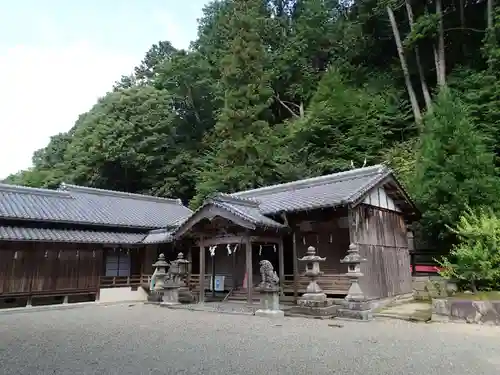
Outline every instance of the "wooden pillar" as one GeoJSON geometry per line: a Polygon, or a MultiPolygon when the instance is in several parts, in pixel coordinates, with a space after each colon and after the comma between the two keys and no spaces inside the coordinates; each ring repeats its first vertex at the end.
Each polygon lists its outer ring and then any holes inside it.
{"type": "Polygon", "coordinates": [[[191,284],[192,266],[192,246],[190,246],[188,247],[187,256],[187,260],[189,261],[188,266],[188,273],[186,283],[188,288],[190,288],[191,284]]]}
{"type": "Polygon", "coordinates": [[[216,270],[215,263],[215,252],[213,256],[211,256],[212,260],[211,271],[211,282],[212,296],[215,300],[216,293],[215,288],[215,268],[216,270]]]}
{"type": "Polygon", "coordinates": [[[298,257],[297,250],[296,235],[295,230],[292,235],[293,239],[292,253],[293,261],[293,284],[294,302],[297,303],[298,299],[298,292],[299,278],[298,257]]]}
{"type": "Polygon", "coordinates": [[[200,252],[200,265],[199,286],[200,290],[199,299],[199,303],[204,303],[205,299],[205,249],[203,237],[201,237],[199,242],[200,252]]]}
{"type": "Polygon", "coordinates": [[[278,264],[279,270],[280,290],[280,296],[284,296],[283,286],[284,280],[284,252],[283,239],[281,236],[278,241],[278,248],[279,266],[278,264]]]}
{"type": "Polygon", "coordinates": [[[251,240],[249,235],[247,234],[244,239],[246,254],[246,261],[247,283],[247,300],[248,304],[253,304],[253,276],[252,253],[252,245],[251,240]]]}

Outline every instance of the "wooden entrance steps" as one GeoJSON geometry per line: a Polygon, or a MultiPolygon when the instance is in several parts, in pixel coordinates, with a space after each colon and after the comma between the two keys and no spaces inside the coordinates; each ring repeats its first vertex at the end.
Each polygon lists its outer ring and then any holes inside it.
{"type": "MultiPolygon", "coordinates": [[[[227,300],[232,301],[246,301],[248,297],[247,292],[247,290],[243,289],[239,289],[237,290],[233,290],[231,294],[228,298],[227,300]]],[[[252,296],[252,301],[255,302],[260,302],[260,293],[254,290],[252,296]]]]}

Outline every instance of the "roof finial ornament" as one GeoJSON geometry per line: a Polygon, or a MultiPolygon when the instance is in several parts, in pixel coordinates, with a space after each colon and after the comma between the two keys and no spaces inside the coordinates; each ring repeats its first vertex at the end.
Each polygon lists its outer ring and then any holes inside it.
{"type": "MultiPolygon", "coordinates": [[[[360,168],[364,168],[366,166],[367,162],[367,158],[365,156],[363,164],[360,168]]],[[[355,165],[354,164],[352,159],[350,162],[350,165],[351,169],[356,169],[355,165]]]]}

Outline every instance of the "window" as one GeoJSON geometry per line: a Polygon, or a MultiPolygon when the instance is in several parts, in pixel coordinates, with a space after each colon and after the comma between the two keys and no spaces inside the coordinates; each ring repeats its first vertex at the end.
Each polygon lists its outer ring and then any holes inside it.
{"type": "Polygon", "coordinates": [[[119,251],[113,252],[108,251],[105,258],[105,276],[130,276],[130,255],[119,251]]]}

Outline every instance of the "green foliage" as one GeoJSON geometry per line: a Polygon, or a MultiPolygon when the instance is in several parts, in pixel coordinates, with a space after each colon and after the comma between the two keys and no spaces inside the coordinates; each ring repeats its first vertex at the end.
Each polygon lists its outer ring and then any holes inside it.
{"type": "Polygon", "coordinates": [[[295,151],[296,163],[303,162],[308,175],[317,175],[346,169],[350,167],[351,161],[356,165],[362,165],[365,159],[369,165],[379,162],[381,158],[381,150],[387,147],[389,141],[398,137],[399,129],[403,129],[407,126],[405,117],[401,107],[402,103],[392,91],[390,87],[381,87],[371,86],[356,87],[335,68],[331,67],[321,81],[309,107],[308,115],[290,125],[291,137],[291,148],[295,151]]]}
{"type": "Polygon", "coordinates": [[[405,39],[403,43],[406,49],[412,48],[419,43],[427,39],[433,39],[437,36],[437,32],[439,19],[439,15],[435,14],[426,13],[419,17],[415,20],[413,29],[409,32],[405,39]]]}
{"type": "Polygon", "coordinates": [[[410,32],[405,5],[400,1],[382,0],[216,0],[206,5],[198,24],[198,35],[188,50],[177,50],[167,41],[154,42],[130,76],[123,76],[106,95],[78,119],[68,132],[54,136],[46,147],[34,153],[32,168],[7,177],[6,182],[32,186],[55,187],[62,181],[110,189],[178,197],[195,206],[214,190],[231,191],[286,181],[350,168],[351,160],[356,166],[384,162],[390,165],[424,212],[421,231],[428,240],[440,239],[447,247],[455,235],[445,229],[445,225],[455,225],[466,203],[494,204],[498,181],[485,146],[500,156],[499,77],[498,22],[486,35],[468,30],[485,30],[484,2],[467,2],[466,29],[462,29],[459,4],[445,0],[446,58],[449,84],[460,93],[467,109],[454,100],[439,97],[434,116],[426,118],[424,133],[419,135],[415,127],[392,30],[387,18],[386,5],[393,9],[406,50],[406,59],[418,100],[424,103],[413,52],[417,44],[424,76],[432,93],[435,83],[434,47],[437,19],[434,8],[423,2],[411,1],[415,20],[414,30],[410,32]]]}
{"type": "Polygon", "coordinates": [[[474,126],[463,103],[449,90],[443,90],[438,96],[436,104],[433,109],[433,114],[426,117],[417,156],[415,177],[411,185],[414,195],[418,202],[423,213],[421,223],[426,236],[443,241],[443,246],[449,246],[454,241],[453,234],[446,230],[447,225],[452,226],[457,222],[462,212],[469,206],[473,208],[480,206],[496,207],[500,186],[500,182],[494,164],[494,155],[486,149],[483,138],[474,126]]]}
{"type": "Polygon", "coordinates": [[[408,140],[403,142],[397,143],[392,147],[386,150],[383,150],[383,156],[385,163],[393,169],[400,183],[410,191],[411,187],[411,183],[415,175],[417,142],[415,138],[411,138],[408,140]]]}
{"type": "Polygon", "coordinates": [[[500,252],[499,248],[500,240],[500,219],[493,210],[482,208],[475,211],[468,209],[461,216],[456,228],[448,228],[458,236],[458,244],[453,247],[449,257],[444,257],[440,263],[443,268],[441,275],[448,278],[454,278],[466,281],[475,293],[477,290],[478,286],[500,281],[500,252]]]}

